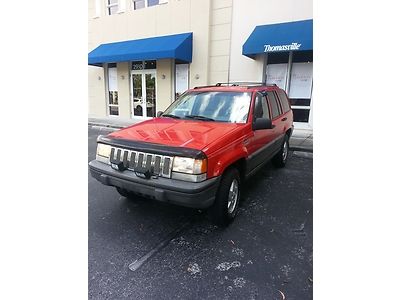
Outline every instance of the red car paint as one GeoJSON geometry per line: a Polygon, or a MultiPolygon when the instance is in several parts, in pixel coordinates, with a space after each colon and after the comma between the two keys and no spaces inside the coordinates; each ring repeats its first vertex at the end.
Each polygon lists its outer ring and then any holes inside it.
{"type": "MultiPolygon", "coordinates": [[[[208,162],[207,178],[221,175],[226,168],[241,159],[245,158],[254,153],[260,148],[293,129],[293,114],[291,109],[285,113],[271,120],[274,128],[253,131],[252,127],[254,106],[256,93],[264,91],[276,91],[281,90],[276,86],[265,86],[249,87],[235,86],[223,87],[214,86],[188,90],[188,92],[211,91],[252,92],[252,98],[249,112],[247,122],[241,124],[235,123],[213,122],[181,119],[161,118],[154,118],[128,127],[110,134],[109,136],[113,138],[154,143],[169,146],[176,146],[196,149],[201,150],[207,155],[208,162]]],[[[271,117],[271,106],[268,102],[271,117]]],[[[281,112],[283,110],[280,102],[281,112]]]]}

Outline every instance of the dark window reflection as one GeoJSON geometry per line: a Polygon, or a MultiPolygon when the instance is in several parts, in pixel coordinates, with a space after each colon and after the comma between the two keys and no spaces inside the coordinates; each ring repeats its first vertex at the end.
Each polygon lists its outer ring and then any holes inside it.
{"type": "Polygon", "coordinates": [[[109,115],[117,115],[119,114],[118,107],[119,106],[110,106],[109,109],[109,115]]]}
{"type": "Polygon", "coordinates": [[[308,122],[309,118],[310,109],[297,109],[293,108],[293,114],[294,122],[308,122]]]}
{"type": "Polygon", "coordinates": [[[290,102],[292,106],[310,106],[311,99],[290,99],[290,102]]]}

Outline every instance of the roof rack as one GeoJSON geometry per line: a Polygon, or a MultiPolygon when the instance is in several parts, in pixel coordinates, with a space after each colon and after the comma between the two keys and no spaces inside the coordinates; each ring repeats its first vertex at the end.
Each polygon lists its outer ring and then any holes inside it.
{"type": "Polygon", "coordinates": [[[205,86],[198,86],[194,87],[194,89],[205,88],[211,87],[215,87],[217,85],[209,85],[205,86]]]}
{"type": "Polygon", "coordinates": [[[260,82],[228,82],[226,83],[220,82],[214,85],[200,86],[195,87],[194,89],[204,88],[211,87],[231,86],[246,86],[250,88],[250,87],[259,86],[278,86],[275,84],[268,84],[260,82]]]}

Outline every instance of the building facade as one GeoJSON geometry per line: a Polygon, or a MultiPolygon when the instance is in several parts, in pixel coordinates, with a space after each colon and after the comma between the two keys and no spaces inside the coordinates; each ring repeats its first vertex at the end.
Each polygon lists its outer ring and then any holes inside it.
{"type": "Polygon", "coordinates": [[[312,67],[313,59],[312,36],[312,0],[159,0],[89,0],[89,73],[89,115],[95,117],[118,117],[139,120],[156,116],[157,111],[164,111],[184,90],[197,86],[215,84],[219,82],[258,82],[275,83],[286,90],[291,100],[295,121],[295,128],[308,130],[312,130],[312,67]]]}

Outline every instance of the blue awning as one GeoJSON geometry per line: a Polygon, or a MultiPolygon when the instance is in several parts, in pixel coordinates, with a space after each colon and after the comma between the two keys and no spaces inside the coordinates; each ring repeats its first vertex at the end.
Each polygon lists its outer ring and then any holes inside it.
{"type": "Polygon", "coordinates": [[[242,54],[252,58],[257,54],[272,52],[299,51],[304,50],[313,50],[313,19],[301,21],[266,25],[256,26],[255,28],[244,44],[242,50],[242,54]]]}
{"type": "Polygon", "coordinates": [[[91,65],[100,66],[104,63],[111,63],[127,61],[146,60],[154,60],[170,58],[189,63],[192,61],[192,40],[193,32],[173,35],[163,36],[141,39],[118,42],[112,43],[102,44],[93,50],[88,55],[88,64],[91,65]]]}

